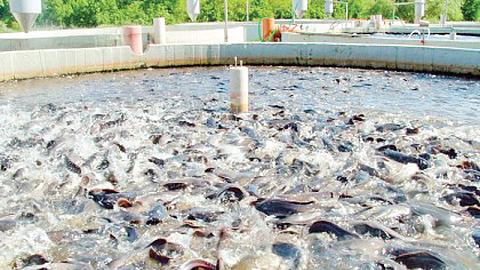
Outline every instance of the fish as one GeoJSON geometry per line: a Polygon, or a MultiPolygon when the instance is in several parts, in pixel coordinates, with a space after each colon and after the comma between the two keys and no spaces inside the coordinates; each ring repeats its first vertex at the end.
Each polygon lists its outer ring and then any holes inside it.
{"type": "Polygon", "coordinates": [[[17,224],[17,223],[14,219],[10,219],[6,218],[4,219],[0,219],[0,232],[6,232],[11,230],[15,228],[17,224]]]}
{"type": "Polygon", "coordinates": [[[156,165],[161,168],[165,165],[165,161],[161,159],[159,159],[155,157],[152,157],[148,159],[148,161],[156,165]]]}
{"type": "Polygon", "coordinates": [[[98,190],[90,190],[87,195],[87,197],[91,199],[95,202],[100,206],[106,209],[113,209],[119,199],[128,199],[126,200],[131,201],[136,197],[134,194],[130,193],[122,193],[114,190],[108,189],[100,189],[98,190]]]}
{"type": "Polygon", "coordinates": [[[282,262],[281,258],[273,254],[267,254],[263,255],[255,255],[247,256],[243,258],[236,264],[230,270],[248,270],[252,269],[261,270],[282,269],[281,267],[283,263],[282,262]]]}
{"type": "Polygon", "coordinates": [[[146,215],[147,215],[147,219],[146,224],[149,225],[156,225],[158,224],[168,216],[168,213],[166,209],[162,203],[158,202],[157,202],[152,205],[152,206],[146,215]]]}
{"type": "Polygon", "coordinates": [[[397,151],[387,149],[387,150],[383,151],[384,155],[389,158],[393,160],[401,163],[406,164],[410,163],[417,164],[420,169],[423,170],[427,169],[431,166],[429,162],[425,159],[420,157],[415,157],[408,155],[402,153],[397,151]]]}
{"type": "Polygon", "coordinates": [[[406,127],[402,124],[394,123],[386,123],[388,124],[378,125],[377,124],[376,129],[378,132],[395,131],[396,131],[404,129],[406,127]]]}
{"type": "Polygon", "coordinates": [[[480,203],[478,199],[476,194],[471,192],[455,192],[450,194],[443,197],[447,202],[454,205],[457,201],[459,205],[463,207],[468,206],[475,206],[480,207],[480,203]]]}
{"type": "Polygon", "coordinates": [[[448,269],[444,261],[429,252],[423,251],[414,252],[402,254],[396,257],[395,261],[400,263],[404,265],[409,269],[437,270],[441,270],[448,269]]]}
{"type": "Polygon", "coordinates": [[[219,199],[222,201],[227,201],[231,202],[236,201],[240,201],[249,196],[249,194],[243,187],[236,185],[232,184],[228,184],[217,192],[213,194],[207,196],[207,198],[212,199],[219,199]]]}
{"type": "Polygon", "coordinates": [[[480,218],[480,208],[476,207],[468,207],[466,210],[466,212],[470,215],[475,218],[480,218]]]}
{"type": "Polygon", "coordinates": [[[69,156],[65,156],[65,162],[67,169],[74,173],[79,174],[79,176],[82,172],[82,170],[80,166],[81,162],[79,157],[75,155],[71,155],[69,156]]]}
{"type": "Polygon", "coordinates": [[[359,238],[358,235],[355,234],[347,231],[335,224],[330,222],[321,220],[322,221],[317,221],[315,222],[309,227],[308,232],[309,234],[318,233],[326,233],[335,235],[338,240],[345,240],[359,238]]]}
{"type": "Polygon", "coordinates": [[[99,129],[102,130],[109,129],[113,127],[118,126],[125,122],[127,119],[127,115],[122,113],[117,119],[104,122],[99,124],[99,129]]]}
{"type": "Polygon", "coordinates": [[[370,224],[364,223],[358,223],[360,224],[355,224],[353,227],[356,232],[363,235],[367,234],[373,237],[377,237],[381,238],[385,240],[389,240],[394,238],[393,236],[381,229],[377,227],[371,226],[370,224]]]}
{"type": "Polygon", "coordinates": [[[292,262],[292,266],[294,269],[298,269],[301,263],[302,257],[302,253],[300,249],[294,245],[289,243],[281,242],[277,242],[272,245],[272,252],[285,260],[290,261],[292,262]]]}
{"type": "Polygon", "coordinates": [[[274,216],[280,218],[284,218],[291,215],[296,214],[307,208],[305,207],[312,203],[310,202],[299,202],[291,201],[276,199],[259,199],[254,204],[256,209],[261,212],[269,216],[274,216]]]}
{"type": "Polygon", "coordinates": [[[22,264],[22,268],[24,268],[37,265],[43,265],[49,262],[43,255],[37,254],[33,254],[21,259],[22,264]]]}
{"type": "MultiPolygon", "coordinates": [[[[27,269],[181,269],[185,270],[212,269],[398,269],[419,268],[475,269],[479,265],[480,167],[478,129],[474,117],[472,101],[467,101],[465,108],[442,115],[438,113],[458,102],[454,94],[448,103],[432,102],[440,106],[425,118],[399,111],[416,102],[399,100],[412,85],[428,92],[432,75],[315,67],[253,67],[250,78],[251,111],[237,115],[229,112],[227,74],[220,68],[153,69],[48,80],[18,82],[0,88],[28,88],[28,91],[7,91],[0,99],[1,134],[0,151],[0,230],[2,246],[0,265],[27,269]],[[454,115],[463,115],[465,119],[451,120],[454,115]]],[[[435,86],[451,84],[451,78],[435,76],[435,86]]],[[[473,88],[477,81],[458,79],[454,82],[473,88]]],[[[414,114],[422,115],[427,104],[419,104],[414,114]]]]}
{"type": "Polygon", "coordinates": [[[438,225],[451,226],[459,223],[464,219],[460,215],[452,211],[450,211],[441,207],[436,206],[426,202],[416,201],[410,201],[408,204],[410,205],[413,214],[420,215],[430,215],[438,221],[438,225]]]}
{"type": "Polygon", "coordinates": [[[36,266],[32,266],[23,268],[25,270],[41,270],[45,269],[54,270],[93,270],[94,268],[90,266],[90,265],[86,263],[76,262],[61,262],[59,263],[48,263],[36,266]]]}
{"type": "Polygon", "coordinates": [[[475,244],[479,249],[480,247],[480,230],[477,230],[473,232],[472,237],[473,240],[475,244]]]}
{"type": "Polygon", "coordinates": [[[215,270],[219,269],[216,264],[214,264],[202,259],[198,259],[190,261],[189,261],[185,263],[180,266],[179,270],[215,270]]]}

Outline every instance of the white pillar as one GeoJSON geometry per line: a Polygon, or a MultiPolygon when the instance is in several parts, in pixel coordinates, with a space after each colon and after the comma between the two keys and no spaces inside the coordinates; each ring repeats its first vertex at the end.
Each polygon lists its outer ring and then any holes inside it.
{"type": "Polygon", "coordinates": [[[307,12],[308,8],[308,0],[292,0],[292,8],[296,18],[302,18],[305,13],[307,12]]]}
{"type": "Polygon", "coordinates": [[[440,17],[440,24],[443,26],[445,26],[447,22],[447,15],[445,14],[441,14],[440,17]]]}
{"type": "Polygon", "coordinates": [[[420,24],[421,19],[425,14],[425,0],[415,0],[415,24],[420,24]]]}
{"type": "Polygon", "coordinates": [[[228,0],[224,0],[224,41],[227,42],[228,42],[228,0]]]}
{"type": "Polygon", "coordinates": [[[197,18],[200,13],[201,9],[200,8],[200,0],[187,0],[187,12],[189,16],[192,21],[196,21],[197,18]]]}
{"type": "Polygon", "coordinates": [[[445,4],[443,13],[440,18],[441,25],[444,26],[446,25],[448,18],[448,7],[449,5],[448,0],[445,0],[445,4]]]}
{"type": "Polygon", "coordinates": [[[456,40],[457,35],[455,31],[452,31],[450,34],[450,40],[456,40]]]}
{"type": "Polygon", "coordinates": [[[159,18],[155,18],[154,21],[154,25],[153,30],[154,28],[153,38],[154,44],[166,44],[166,31],[165,18],[163,17],[159,18]]]}
{"type": "Polygon", "coordinates": [[[244,113],[249,111],[249,96],[248,98],[249,85],[248,68],[243,66],[236,66],[231,68],[230,73],[230,89],[231,109],[232,113],[244,113]]]}
{"type": "Polygon", "coordinates": [[[332,15],[334,11],[334,1],[332,0],[326,0],[325,3],[325,14],[329,16],[333,16],[332,15]]]}
{"type": "Polygon", "coordinates": [[[249,14],[249,9],[250,11],[249,4],[249,0],[246,0],[246,21],[248,22],[250,21],[249,14]]]}

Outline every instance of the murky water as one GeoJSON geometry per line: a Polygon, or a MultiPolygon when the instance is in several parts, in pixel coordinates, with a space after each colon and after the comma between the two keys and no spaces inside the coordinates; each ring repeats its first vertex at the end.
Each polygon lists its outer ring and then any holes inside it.
{"type": "Polygon", "coordinates": [[[0,84],[0,239],[0,269],[29,269],[171,269],[197,269],[201,263],[204,269],[213,269],[216,263],[225,269],[474,269],[479,267],[480,217],[480,129],[480,80],[425,74],[326,68],[254,67],[251,71],[251,113],[235,116],[228,112],[228,72],[221,68],[203,68],[147,70],[14,82],[0,84]]]}
{"type": "MultiPolygon", "coordinates": [[[[426,74],[340,69],[318,68],[305,69],[299,68],[252,68],[251,73],[252,106],[255,110],[265,105],[267,99],[271,103],[283,103],[302,108],[337,110],[346,110],[350,109],[383,111],[389,113],[399,113],[418,118],[431,117],[471,124],[479,123],[478,110],[480,103],[480,80],[426,74]]],[[[85,76],[54,79],[30,80],[13,83],[0,84],[1,105],[27,106],[51,103],[56,104],[87,102],[102,103],[120,103],[146,99],[152,100],[161,97],[193,96],[201,98],[206,95],[218,97],[220,103],[227,104],[228,72],[221,68],[208,69],[183,69],[153,70],[86,75],[85,76]]]]}

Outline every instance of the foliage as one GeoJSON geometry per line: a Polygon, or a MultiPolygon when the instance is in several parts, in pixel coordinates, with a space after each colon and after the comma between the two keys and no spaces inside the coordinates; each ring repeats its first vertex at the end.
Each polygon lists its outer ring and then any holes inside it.
{"type": "MultiPolygon", "coordinates": [[[[43,26],[70,27],[91,27],[103,25],[140,24],[150,25],[153,18],[164,16],[169,24],[189,21],[186,11],[186,0],[43,0],[44,11],[37,21],[37,25],[43,26]]],[[[394,10],[396,17],[412,20],[414,15],[414,5],[396,7],[393,0],[349,0],[349,18],[367,18],[374,14],[381,14],[387,18],[391,18],[394,10]]],[[[249,15],[251,20],[259,20],[266,17],[271,17],[287,19],[292,18],[292,0],[249,0],[249,15]]],[[[449,0],[449,7],[448,12],[449,20],[480,20],[480,0],[449,0]]],[[[201,13],[198,18],[199,22],[216,21],[223,21],[223,8],[224,0],[201,0],[201,13]]],[[[228,0],[229,10],[229,19],[233,21],[246,21],[246,0],[228,0]]],[[[444,0],[427,0],[426,9],[426,19],[438,21],[444,9],[444,0]]],[[[324,10],[325,0],[309,0],[309,10],[305,13],[305,18],[326,18],[324,10]]],[[[0,24],[12,28],[18,27],[8,8],[8,0],[0,0],[0,24]]],[[[343,19],[345,15],[345,4],[337,3],[335,5],[333,17],[343,19]]],[[[413,1],[411,0],[395,0],[399,1],[413,1]]]]}
{"type": "MultiPolygon", "coordinates": [[[[429,0],[427,6],[426,4],[426,9],[425,13],[426,17],[433,21],[439,21],[441,14],[443,14],[445,10],[445,0],[429,0]]],[[[447,14],[448,20],[452,21],[463,20],[463,16],[461,8],[463,4],[463,0],[448,0],[448,12],[447,14]]]]}
{"type": "Polygon", "coordinates": [[[325,9],[324,11],[325,1],[323,0],[310,0],[309,3],[309,8],[306,14],[305,13],[305,18],[315,18],[322,19],[326,18],[325,9]]]}
{"type": "Polygon", "coordinates": [[[475,21],[480,21],[480,0],[466,0],[462,8],[462,12],[464,17],[464,19],[469,20],[475,21]]]}
{"type": "Polygon", "coordinates": [[[372,14],[383,15],[383,17],[387,18],[391,18],[392,15],[395,8],[394,1],[390,0],[378,0],[374,2],[374,3],[368,11],[368,14],[372,14]]]}

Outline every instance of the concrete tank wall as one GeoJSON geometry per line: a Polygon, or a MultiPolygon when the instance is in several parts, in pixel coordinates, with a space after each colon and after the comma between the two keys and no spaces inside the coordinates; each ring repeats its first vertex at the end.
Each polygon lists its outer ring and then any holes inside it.
{"type": "MultiPolygon", "coordinates": [[[[110,28],[79,29],[71,30],[41,31],[27,33],[8,33],[0,34],[0,51],[33,50],[75,48],[85,48],[106,47],[121,46],[123,43],[122,32],[122,28],[110,28]]],[[[167,43],[216,43],[224,41],[224,34],[223,25],[216,23],[206,23],[204,24],[188,24],[167,26],[167,43]]],[[[246,24],[232,23],[229,27],[229,35],[230,41],[235,43],[249,41],[258,39],[257,36],[256,24],[246,24]]],[[[143,38],[144,44],[151,43],[153,30],[153,27],[143,27],[144,36],[143,38]]]]}
{"type": "Polygon", "coordinates": [[[129,47],[124,46],[120,47],[114,47],[75,49],[42,50],[30,51],[22,51],[0,52],[0,80],[18,79],[53,76],[67,74],[103,71],[122,69],[131,69],[140,67],[144,65],[142,59],[135,56],[131,51],[129,47]]]}
{"type": "Polygon", "coordinates": [[[388,69],[424,72],[439,72],[455,74],[468,74],[480,77],[480,50],[468,49],[382,45],[341,44],[333,43],[239,43],[237,44],[189,44],[151,45],[143,56],[136,56],[126,47],[45,50],[0,52],[0,80],[19,79],[77,73],[131,69],[143,67],[162,67],[204,65],[222,65],[233,64],[233,58],[238,57],[248,65],[313,65],[388,69]]]}
{"type": "MultiPolygon", "coordinates": [[[[190,30],[185,30],[167,31],[166,40],[167,38],[167,43],[174,44],[197,43],[217,43],[224,42],[224,29],[203,29],[201,30],[196,30],[193,32],[190,30]]],[[[228,31],[229,41],[233,43],[245,42],[245,33],[243,27],[230,27],[228,31]]]]}
{"type": "MultiPolygon", "coordinates": [[[[31,50],[65,48],[84,48],[122,46],[122,28],[116,27],[110,28],[77,29],[67,30],[39,31],[28,33],[6,33],[0,34],[0,51],[31,50]]],[[[167,43],[210,43],[223,42],[223,23],[218,22],[210,23],[191,23],[172,25],[167,25],[167,43]]],[[[260,41],[259,30],[259,22],[229,22],[230,33],[229,37],[233,43],[242,42],[251,42],[260,41]]],[[[363,31],[370,32],[368,28],[363,29],[359,28],[343,29],[342,25],[343,21],[323,20],[297,20],[296,23],[301,24],[302,28],[308,32],[326,32],[330,30],[333,22],[336,29],[340,27],[343,31],[359,33],[363,31]]],[[[457,46],[474,48],[479,44],[460,41],[440,41],[428,40],[426,45],[433,46],[457,46]]],[[[287,41],[335,42],[339,43],[346,42],[351,42],[351,39],[345,39],[308,38],[304,35],[300,38],[292,36],[287,41]]],[[[455,26],[455,30],[458,34],[467,33],[471,34],[480,33],[480,24],[476,23],[458,24],[464,28],[455,26]]],[[[409,33],[418,26],[405,25],[401,27],[393,27],[385,30],[394,33],[409,33]]],[[[153,32],[153,26],[143,26],[144,44],[150,43],[153,32]]],[[[441,32],[449,33],[453,28],[445,27],[431,26],[432,33],[441,32]]],[[[415,41],[401,41],[388,39],[388,44],[415,44],[415,41]]],[[[385,40],[365,38],[362,43],[386,43],[385,40]]],[[[276,20],[276,24],[289,25],[292,20],[276,20]]],[[[360,39],[353,41],[359,43],[360,39]]]]}
{"type": "Polygon", "coordinates": [[[440,40],[428,39],[422,44],[419,39],[406,39],[384,38],[376,38],[373,36],[353,36],[342,34],[310,34],[288,33],[282,33],[282,41],[287,42],[326,42],[349,43],[376,44],[392,44],[405,45],[424,46],[447,47],[463,48],[480,49],[480,41],[468,40],[440,40]]]}

